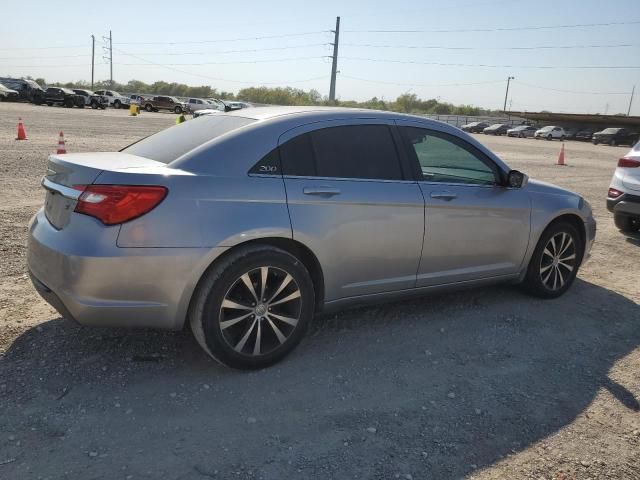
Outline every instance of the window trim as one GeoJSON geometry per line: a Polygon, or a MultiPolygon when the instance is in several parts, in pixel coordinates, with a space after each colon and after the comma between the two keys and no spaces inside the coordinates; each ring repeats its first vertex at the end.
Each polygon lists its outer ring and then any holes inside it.
{"type": "Polygon", "coordinates": [[[497,186],[504,186],[505,179],[503,170],[490,158],[483,152],[463,139],[452,134],[417,125],[404,125],[397,125],[407,156],[410,158],[415,180],[421,183],[433,185],[443,185],[493,188],[497,186]],[[425,179],[417,154],[415,150],[407,137],[403,132],[403,128],[416,128],[424,130],[430,135],[449,141],[470,153],[484,164],[493,172],[495,182],[491,185],[460,182],[436,182],[425,179]]]}

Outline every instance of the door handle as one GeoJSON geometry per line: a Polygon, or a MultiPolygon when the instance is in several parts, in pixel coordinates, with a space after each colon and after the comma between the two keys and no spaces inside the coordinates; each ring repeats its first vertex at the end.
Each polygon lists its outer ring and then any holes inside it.
{"type": "Polygon", "coordinates": [[[328,186],[315,186],[313,187],[303,187],[303,194],[307,195],[330,196],[337,195],[342,192],[337,188],[328,186]]]}
{"type": "Polygon", "coordinates": [[[436,199],[440,199],[448,201],[450,201],[458,197],[457,196],[456,194],[451,192],[432,192],[429,197],[436,199]]]}

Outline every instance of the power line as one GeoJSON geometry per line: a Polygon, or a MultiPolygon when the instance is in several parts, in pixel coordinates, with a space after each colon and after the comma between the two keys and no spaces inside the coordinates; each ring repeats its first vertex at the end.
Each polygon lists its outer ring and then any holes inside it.
{"type": "Polygon", "coordinates": [[[33,60],[44,59],[67,58],[73,58],[90,57],[90,54],[79,54],[77,55],[65,55],[43,56],[35,56],[27,57],[23,56],[19,57],[0,57],[0,60],[33,60]]]}
{"type": "Polygon", "coordinates": [[[411,49],[432,49],[455,50],[527,50],[550,49],[575,49],[598,48],[617,48],[636,47],[640,44],[620,44],[598,45],[572,45],[550,46],[530,46],[514,47],[510,46],[504,47],[496,47],[484,46],[472,47],[466,46],[462,47],[435,45],[405,45],[371,44],[343,43],[343,46],[375,48],[388,48],[411,49]]]}
{"type": "Polygon", "coordinates": [[[223,54],[240,53],[253,53],[267,51],[276,51],[293,49],[304,48],[310,48],[320,46],[325,46],[330,45],[327,43],[315,43],[311,44],[305,44],[288,46],[260,48],[247,49],[225,50],[208,51],[186,52],[145,52],[135,53],[136,55],[145,56],[145,55],[152,56],[170,56],[193,55],[223,54]]]}
{"type": "Polygon", "coordinates": [[[476,32],[489,32],[512,31],[556,29],[611,26],[630,25],[640,24],[640,20],[636,21],[615,22],[599,23],[575,24],[552,25],[544,26],[530,26],[508,27],[485,28],[463,29],[440,29],[418,30],[346,30],[347,33],[453,33],[476,32]]]}
{"type": "MultiPolygon", "coordinates": [[[[291,57],[274,59],[262,59],[238,61],[209,62],[187,63],[166,63],[161,65],[168,66],[194,66],[217,65],[231,65],[248,64],[271,63],[277,63],[315,59],[321,59],[325,57],[316,56],[291,57]]],[[[130,66],[148,65],[148,63],[119,63],[119,65],[130,66]]]]}
{"type": "Polygon", "coordinates": [[[578,94],[593,95],[629,95],[629,92],[597,92],[577,91],[560,89],[529,84],[524,82],[518,81],[514,81],[514,83],[528,87],[557,92],[562,93],[578,94]]]}
{"type": "Polygon", "coordinates": [[[304,32],[297,33],[283,34],[259,36],[247,37],[239,37],[228,39],[221,39],[197,41],[164,42],[120,42],[114,44],[118,45],[169,45],[192,44],[222,43],[227,42],[273,39],[306,36],[329,32],[324,30],[323,30],[318,31],[304,32]]]}
{"type": "Polygon", "coordinates": [[[19,50],[40,50],[57,49],[80,48],[86,48],[86,45],[68,45],[64,46],[57,46],[35,47],[10,47],[0,48],[0,50],[12,50],[10,51],[19,50]]]}
{"type": "Polygon", "coordinates": [[[434,84],[414,83],[404,83],[381,81],[367,79],[363,78],[340,74],[341,78],[345,78],[360,81],[378,84],[382,84],[399,86],[418,87],[441,87],[460,86],[464,86],[485,85],[490,84],[503,83],[505,80],[498,80],[477,82],[463,83],[434,84]]]}
{"type": "Polygon", "coordinates": [[[381,59],[362,57],[342,57],[342,59],[361,61],[385,63],[406,64],[441,66],[464,67],[502,68],[544,69],[640,69],[640,66],[566,66],[568,65],[558,66],[530,65],[503,65],[481,64],[446,63],[438,62],[427,62],[403,60],[381,59]]]}
{"type": "Polygon", "coordinates": [[[151,65],[156,66],[180,73],[209,80],[248,85],[254,84],[269,85],[280,85],[288,83],[304,83],[321,79],[325,79],[326,75],[304,79],[284,82],[266,82],[244,81],[232,79],[228,79],[216,77],[185,71],[181,69],[175,68],[173,66],[162,64],[148,60],[147,60],[136,55],[127,53],[114,47],[114,50],[126,56],[129,56],[145,62],[146,65],[151,65]]]}

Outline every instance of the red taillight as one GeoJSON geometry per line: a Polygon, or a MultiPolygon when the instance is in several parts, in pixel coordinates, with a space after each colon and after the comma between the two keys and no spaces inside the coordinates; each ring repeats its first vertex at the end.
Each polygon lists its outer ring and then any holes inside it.
{"type": "Polygon", "coordinates": [[[617,167],[632,168],[636,168],[640,167],[640,160],[631,159],[631,158],[624,157],[619,159],[617,167]]]}
{"type": "Polygon", "coordinates": [[[609,188],[608,193],[608,197],[611,198],[616,198],[623,194],[623,192],[618,190],[614,188],[609,188]]]}
{"type": "Polygon", "coordinates": [[[147,213],[157,206],[165,197],[168,191],[165,187],[159,186],[98,185],[77,185],[73,187],[83,191],[75,208],[75,212],[95,217],[106,225],[113,225],[127,222],[147,213]]]}

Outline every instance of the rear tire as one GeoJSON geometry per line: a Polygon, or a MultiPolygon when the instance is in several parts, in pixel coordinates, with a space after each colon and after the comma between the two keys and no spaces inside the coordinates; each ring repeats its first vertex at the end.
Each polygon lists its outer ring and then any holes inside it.
{"type": "Polygon", "coordinates": [[[96,109],[98,108],[98,104],[95,100],[91,102],[91,107],[92,109],[96,109]]]}
{"type": "Polygon", "coordinates": [[[529,293],[535,296],[547,299],[556,298],[564,294],[570,287],[574,281],[581,263],[584,247],[582,240],[576,228],[570,223],[563,221],[557,221],[548,226],[540,238],[529,264],[523,285],[524,289],[529,293]]]}
{"type": "Polygon", "coordinates": [[[212,358],[227,366],[240,369],[259,369],[274,364],[293,350],[303,338],[313,317],[315,305],[315,294],[312,281],[306,268],[298,259],[286,251],[268,245],[252,245],[237,250],[205,273],[196,290],[189,311],[189,320],[194,336],[200,345],[212,358]]]}
{"type": "Polygon", "coordinates": [[[636,218],[631,216],[619,214],[614,214],[614,222],[616,226],[621,232],[626,233],[634,233],[640,231],[640,218],[636,218]]]}
{"type": "Polygon", "coordinates": [[[609,141],[609,145],[612,146],[617,146],[617,143],[615,139],[612,139],[609,141]]]}

